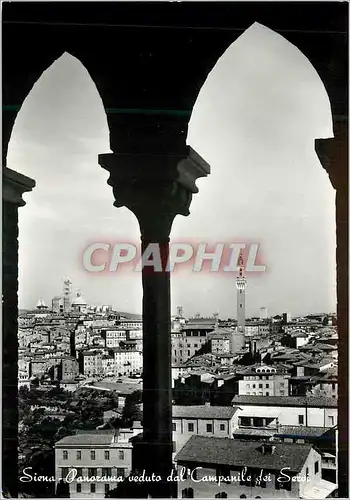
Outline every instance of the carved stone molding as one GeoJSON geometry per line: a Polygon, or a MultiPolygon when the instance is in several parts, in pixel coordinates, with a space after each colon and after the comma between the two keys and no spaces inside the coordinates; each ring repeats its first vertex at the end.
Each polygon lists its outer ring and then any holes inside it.
{"type": "Polygon", "coordinates": [[[115,199],[114,206],[119,207],[125,206],[133,212],[139,221],[142,239],[150,241],[167,241],[169,236],[173,220],[177,214],[188,216],[193,193],[199,192],[195,183],[198,178],[207,176],[210,172],[210,167],[191,147],[187,146],[178,154],[122,154],[112,153],[99,155],[99,164],[111,173],[107,184],[112,186],[115,199]]]}
{"type": "Polygon", "coordinates": [[[32,191],[36,184],[34,180],[9,168],[5,167],[3,170],[3,201],[8,202],[14,204],[18,206],[23,206],[27,203],[23,200],[22,196],[24,192],[32,191]]]}

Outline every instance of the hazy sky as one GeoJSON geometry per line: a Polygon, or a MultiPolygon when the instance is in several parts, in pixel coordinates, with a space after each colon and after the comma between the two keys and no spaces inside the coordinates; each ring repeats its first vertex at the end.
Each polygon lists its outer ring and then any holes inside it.
{"type": "MultiPolygon", "coordinates": [[[[200,93],[189,126],[188,143],[211,164],[211,175],[197,182],[200,192],[194,196],[189,217],[176,216],[171,236],[178,241],[231,242],[255,242],[260,244],[261,262],[267,266],[267,273],[249,274],[247,289],[247,315],[257,315],[261,306],[266,306],[270,315],[289,310],[293,315],[324,311],[335,311],[335,192],[314,151],[314,138],[333,136],[329,101],[318,75],[304,56],[280,36],[256,23],[230,46],[214,67],[200,93]]],[[[141,274],[133,272],[90,274],[83,269],[81,255],[90,242],[139,241],[139,229],[134,215],[125,208],[114,209],[112,190],[107,184],[108,173],[98,165],[97,154],[109,152],[107,121],[100,97],[86,70],[77,59],[65,54],[44,73],[27,98],[17,118],[9,147],[8,166],[35,179],[37,184],[34,191],[24,195],[28,205],[20,209],[20,308],[34,307],[41,296],[49,305],[53,296],[60,294],[64,277],[69,276],[73,282],[73,292],[80,288],[89,304],[110,304],[122,311],[141,312],[141,274]]],[[[236,316],[235,274],[195,273],[184,269],[172,276],[172,309],[181,304],[186,315],[220,313],[221,317],[236,316]]]]}

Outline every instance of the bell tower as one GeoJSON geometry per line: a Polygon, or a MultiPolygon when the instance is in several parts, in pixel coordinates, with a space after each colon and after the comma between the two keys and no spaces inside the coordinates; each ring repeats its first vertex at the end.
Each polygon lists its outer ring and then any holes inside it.
{"type": "Polygon", "coordinates": [[[236,278],[237,298],[237,332],[245,333],[245,297],[246,279],[244,276],[244,265],[242,253],[241,251],[238,259],[239,273],[238,277],[236,278]]]}

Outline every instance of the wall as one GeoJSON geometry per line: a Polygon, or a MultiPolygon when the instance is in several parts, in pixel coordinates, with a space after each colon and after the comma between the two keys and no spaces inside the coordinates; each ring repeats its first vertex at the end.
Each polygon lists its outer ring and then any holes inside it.
{"type": "Polygon", "coordinates": [[[197,419],[173,418],[172,421],[176,426],[176,431],[173,431],[173,440],[176,444],[176,449],[175,454],[179,452],[180,450],[192,435],[196,435],[222,437],[228,437],[232,438],[232,433],[238,426],[238,418],[237,413],[230,419],[197,419]],[[206,425],[208,424],[212,424],[213,432],[207,432],[206,425]],[[193,432],[188,431],[188,424],[193,423],[193,432]],[[220,430],[220,424],[225,426],[224,430],[220,430]]]}
{"type": "MultiPolygon", "coordinates": [[[[123,468],[125,476],[129,475],[131,470],[132,458],[132,447],[130,443],[114,443],[116,444],[98,447],[95,446],[91,447],[61,447],[55,449],[55,458],[56,480],[61,478],[61,467],[76,468],[83,468],[82,473],[83,476],[88,476],[88,468],[97,468],[97,475],[102,475],[102,468],[111,468],[111,476],[117,476],[117,468],[123,468]],[[63,459],[63,450],[68,450],[68,460],[63,459]],[[90,453],[93,449],[96,454],[95,460],[91,460],[90,453]],[[104,456],[105,451],[110,451],[110,459],[106,460],[104,456]],[[82,454],[81,460],[77,460],[77,453],[78,449],[82,454]],[[119,459],[119,451],[124,451],[124,459],[119,459]]],[[[96,482],[96,492],[91,494],[90,487],[90,483],[81,482],[81,492],[76,491],[77,482],[75,481],[70,484],[70,498],[105,498],[105,482],[96,482]]],[[[110,489],[116,488],[116,482],[110,482],[110,489]]]]}
{"type": "Polygon", "coordinates": [[[306,407],[294,407],[290,406],[286,407],[270,406],[262,406],[244,405],[240,404],[241,411],[240,409],[238,412],[240,416],[277,417],[280,425],[287,425],[296,426],[300,425],[298,415],[304,415],[304,425],[306,425],[306,420],[308,426],[322,427],[331,427],[331,422],[330,417],[333,417],[335,426],[337,419],[338,412],[337,408],[307,408],[307,420],[306,417],[306,407]]]}

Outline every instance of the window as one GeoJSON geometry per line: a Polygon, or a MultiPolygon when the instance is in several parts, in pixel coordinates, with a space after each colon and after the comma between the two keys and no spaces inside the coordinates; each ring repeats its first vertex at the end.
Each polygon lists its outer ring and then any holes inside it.
{"type": "Polygon", "coordinates": [[[252,387],[255,388],[256,388],[256,385],[254,383],[252,387]]]}
{"type": "Polygon", "coordinates": [[[109,484],[105,484],[104,490],[105,488],[105,494],[109,493],[110,487],[110,485],[109,484]]]}
{"type": "Polygon", "coordinates": [[[117,477],[120,477],[124,478],[125,476],[125,469],[123,468],[117,468],[117,477]]]}
{"type": "Polygon", "coordinates": [[[172,423],[172,431],[176,431],[176,423],[172,423]]]}
{"type": "Polygon", "coordinates": [[[225,431],[225,424],[220,424],[220,431],[225,431]]]}
{"type": "Polygon", "coordinates": [[[319,461],[316,461],[315,464],[314,469],[316,475],[319,471],[319,461]]]}
{"type": "Polygon", "coordinates": [[[176,442],[174,441],[172,441],[172,451],[173,453],[176,452],[176,442]]]}
{"type": "Polygon", "coordinates": [[[266,384],[266,388],[269,388],[269,384],[267,382],[266,384]]]}
{"type": "Polygon", "coordinates": [[[266,391],[265,396],[269,396],[270,394],[271,393],[267,392],[266,391]]]}
{"type": "Polygon", "coordinates": [[[75,477],[81,477],[82,475],[82,468],[78,467],[80,468],[76,468],[77,472],[77,476],[75,477]]]}
{"type": "Polygon", "coordinates": [[[263,384],[259,384],[259,390],[261,388],[262,389],[263,388],[263,384]]]}
{"type": "Polygon", "coordinates": [[[278,481],[279,475],[279,474],[275,476],[275,489],[278,490],[282,490],[291,491],[292,481],[280,482],[278,481]]]}
{"type": "Polygon", "coordinates": [[[79,483],[77,483],[76,488],[76,492],[79,493],[81,492],[81,486],[83,486],[79,483]]]}
{"type": "Polygon", "coordinates": [[[110,477],[112,474],[112,469],[110,468],[102,468],[102,476],[110,477]]]}
{"type": "Polygon", "coordinates": [[[188,356],[190,356],[190,350],[188,350],[188,356]]]}
{"type": "Polygon", "coordinates": [[[227,498],[227,494],[225,492],[221,492],[217,494],[216,493],[215,498],[227,498]]]}
{"type": "Polygon", "coordinates": [[[91,460],[95,460],[96,456],[96,455],[95,451],[91,451],[90,454],[91,460]]]}
{"type": "Polygon", "coordinates": [[[304,423],[304,415],[299,415],[298,418],[299,425],[303,425],[304,423]]]}
{"type": "Polygon", "coordinates": [[[97,474],[97,468],[88,468],[88,477],[95,477],[97,474]]]}
{"type": "Polygon", "coordinates": [[[182,491],[182,498],[194,498],[194,495],[193,488],[187,488],[183,490],[182,491]]]}
{"type": "Polygon", "coordinates": [[[82,451],[77,451],[76,458],[77,460],[81,460],[82,457],[81,452],[82,451]]]}
{"type": "Polygon", "coordinates": [[[95,493],[96,491],[96,486],[95,484],[91,484],[90,487],[90,491],[91,493],[95,493]]]}
{"type": "Polygon", "coordinates": [[[328,421],[330,426],[334,426],[334,416],[328,416],[328,421]]]}
{"type": "Polygon", "coordinates": [[[63,453],[63,460],[67,460],[68,458],[68,451],[64,450],[63,453]]]}
{"type": "Polygon", "coordinates": [[[249,388],[250,388],[250,384],[247,384],[246,387],[249,388]]]}
{"type": "Polygon", "coordinates": [[[309,475],[309,468],[306,468],[306,477],[310,476],[309,475]]]}
{"type": "Polygon", "coordinates": [[[105,460],[109,460],[110,458],[110,453],[109,451],[105,451],[104,454],[104,456],[105,460]]]}
{"type": "Polygon", "coordinates": [[[335,390],[335,383],[332,383],[332,390],[335,390]]]}
{"type": "Polygon", "coordinates": [[[212,432],[213,432],[212,428],[212,424],[206,424],[206,431],[211,433],[212,432]]]}
{"type": "Polygon", "coordinates": [[[192,423],[188,423],[188,430],[189,432],[193,432],[194,430],[194,424],[192,423]]]}
{"type": "Polygon", "coordinates": [[[69,472],[69,468],[67,467],[63,467],[61,470],[61,476],[64,480],[66,478],[69,472]]]}

